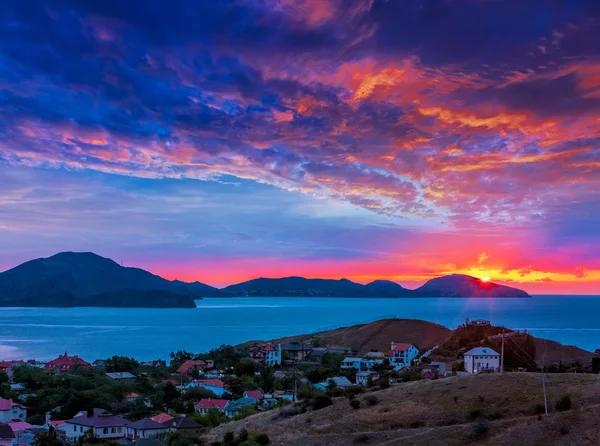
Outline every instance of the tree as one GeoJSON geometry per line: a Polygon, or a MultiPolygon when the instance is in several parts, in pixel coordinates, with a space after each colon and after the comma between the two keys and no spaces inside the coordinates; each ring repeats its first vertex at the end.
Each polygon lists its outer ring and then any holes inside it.
{"type": "Polygon", "coordinates": [[[260,386],[264,392],[273,392],[274,388],[275,379],[273,375],[274,368],[272,366],[264,365],[260,372],[260,386]]]}
{"type": "Polygon", "coordinates": [[[9,399],[12,395],[10,384],[10,381],[8,376],[4,371],[0,371],[0,398],[2,398],[9,399]]]}
{"type": "Polygon", "coordinates": [[[128,357],[124,356],[116,356],[116,355],[106,360],[105,367],[107,372],[126,372],[135,373],[140,366],[139,362],[133,358],[128,357]]]}
{"type": "Polygon", "coordinates": [[[194,356],[192,353],[182,350],[176,352],[172,352],[169,354],[171,362],[170,367],[173,371],[177,370],[181,364],[187,360],[192,360],[194,356]]]}
{"type": "Polygon", "coordinates": [[[238,362],[234,367],[234,371],[237,376],[253,376],[255,372],[255,368],[256,364],[253,360],[249,359],[245,359],[238,362]]]}
{"type": "Polygon", "coordinates": [[[36,434],[32,442],[32,446],[63,446],[57,435],[56,430],[52,429],[47,432],[43,432],[36,434]]]}

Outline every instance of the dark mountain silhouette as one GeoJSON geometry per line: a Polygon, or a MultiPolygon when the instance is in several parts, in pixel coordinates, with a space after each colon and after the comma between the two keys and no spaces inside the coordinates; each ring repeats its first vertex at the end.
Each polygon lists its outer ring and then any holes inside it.
{"type": "Polygon", "coordinates": [[[450,275],[432,279],[416,290],[419,294],[434,297],[529,297],[528,293],[522,290],[489,282],[482,281],[481,279],[466,275],[457,274],[450,275]]]}
{"type": "MultiPolygon", "coordinates": [[[[406,297],[530,297],[525,291],[488,282],[466,275],[451,275],[430,280],[421,287],[415,290],[409,290],[392,281],[378,280],[364,285],[345,279],[338,280],[326,279],[308,279],[300,277],[288,277],[276,279],[259,278],[226,287],[220,291],[235,296],[293,296],[302,297],[306,296],[319,297],[387,297],[391,298],[406,297]]],[[[205,297],[211,297],[208,293],[205,297]]]]}
{"type": "Polygon", "coordinates": [[[180,281],[170,281],[141,269],[121,266],[112,260],[92,253],[64,252],[51,257],[32,260],[0,274],[0,306],[58,306],[165,307],[195,307],[194,300],[204,297],[268,296],[279,297],[385,297],[389,298],[410,297],[530,297],[525,291],[488,282],[469,276],[458,274],[432,279],[416,290],[409,290],[392,281],[378,280],[364,285],[345,279],[309,279],[301,277],[270,278],[260,278],[218,289],[199,282],[188,283],[180,281]]]}
{"type": "Polygon", "coordinates": [[[55,296],[65,302],[71,297],[79,303],[84,300],[90,300],[85,305],[107,306],[99,300],[103,299],[107,302],[119,295],[124,302],[117,306],[124,306],[137,302],[136,307],[141,305],[140,292],[154,292],[147,298],[158,306],[172,306],[158,303],[157,292],[162,292],[165,302],[172,302],[174,306],[190,306],[194,299],[200,299],[204,293],[219,295],[219,290],[197,282],[190,284],[178,281],[172,282],[139,268],[123,267],[112,260],[92,253],[82,253],[67,252],[57,254],[51,257],[32,260],[0,274],[0,302],[36,300],[48,296],[55,296]],[[186,299],[179,299],[182,295],[186,299]],[[173,296],[179,296],[176,300],[173,296]]]}

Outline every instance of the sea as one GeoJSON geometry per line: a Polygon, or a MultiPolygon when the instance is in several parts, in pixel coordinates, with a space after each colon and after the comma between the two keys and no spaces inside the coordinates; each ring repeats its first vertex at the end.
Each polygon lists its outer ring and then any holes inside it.
{"type": "MultiPolygon", "coordinates": [[[[233,345],[252,340],[267,340],[285,336],[316,332],[389,318],[405,318],[427,320],[453,329],[465,322],[465,318],[490,320],[493,324],[521,330],[525,329],[535,336],[553,340],[592,351],[600,347],[600,296],[549,296],[537,295],[530,299],[492,298],[291,298],[262,297],[242,298],[208,298],[197,301],[196,309],[50,308],[0,308],[0,360],[21,359],[50,360],[61,354],[77,355],[89,361],[120,355],[132,356],[139,360],[168,359],[170,351],[185,350],[198,353],[207,351],[225,344],[233,345]]],[[[396,341],[403,341],[400,332],[396,341]]]]}

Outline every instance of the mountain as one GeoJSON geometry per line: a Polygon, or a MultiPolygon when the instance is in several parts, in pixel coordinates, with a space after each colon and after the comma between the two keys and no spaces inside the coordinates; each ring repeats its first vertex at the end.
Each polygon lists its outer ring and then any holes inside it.
{"type": "MultiPolygon", "coordinates": [[[[345,279],[338,280],[326,279],[308,279],[300,277],[288,277],[276,279],[261,278],[248,281],[226,287],[220,291],[233,296],[297,297],[384,297],[388,298],[409,297],[530,297],[525,291],[488,282],[484,282],[474,277],[456,274],[431,280],[416,290],[409,290],[392,281],[378,280],[364,285],[345,279]]],[[[205,297],[212,297],[209,293],[205,297]]]]}
{"type": "Polygon", "coordinates": [[[53,295],[57,300],[57,304],[71,302],[85,306],[163,306],[190,307],[194,300],[209,292],[214,295],[220,295],[219,290],[200,283],[190,284],[178,281],[169,281],[142,269],[121,266],[112,260],[92,253],[63,252],[50,257],[32,260],[0,274],[0,302],[12,302],[14,306],[25,305],[29,302],[41,300],[49,304],[48,297],[53,295]],[[149,299],[148,305],[143,305],[144,295],[149,299]],[[159,294],[161,292],[163,302],[160,301],[159,294]]]}
{"type": "Polygon", "coordinates": [[[447,276],[431,279],[422,286],[415,290],[419,295],[434,297],[531,297],[524,291],[519,289],[488,282],[482,280],[471,276],[458,274],[453,274],[447,276]]]}

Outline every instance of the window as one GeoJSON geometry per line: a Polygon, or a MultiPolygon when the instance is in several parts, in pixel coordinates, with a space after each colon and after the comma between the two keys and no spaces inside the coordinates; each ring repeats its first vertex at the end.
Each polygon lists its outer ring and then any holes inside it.
{"type": "Polygon", "coordinates": [[[108,434],[108,428],[104,428],[103,430],[103,434],[108,434]]]}
{"type": "Polygon", "coordinates": [[[73,429],[76,433],[77,429],[77,426],[73,426],[73,429]]]}

